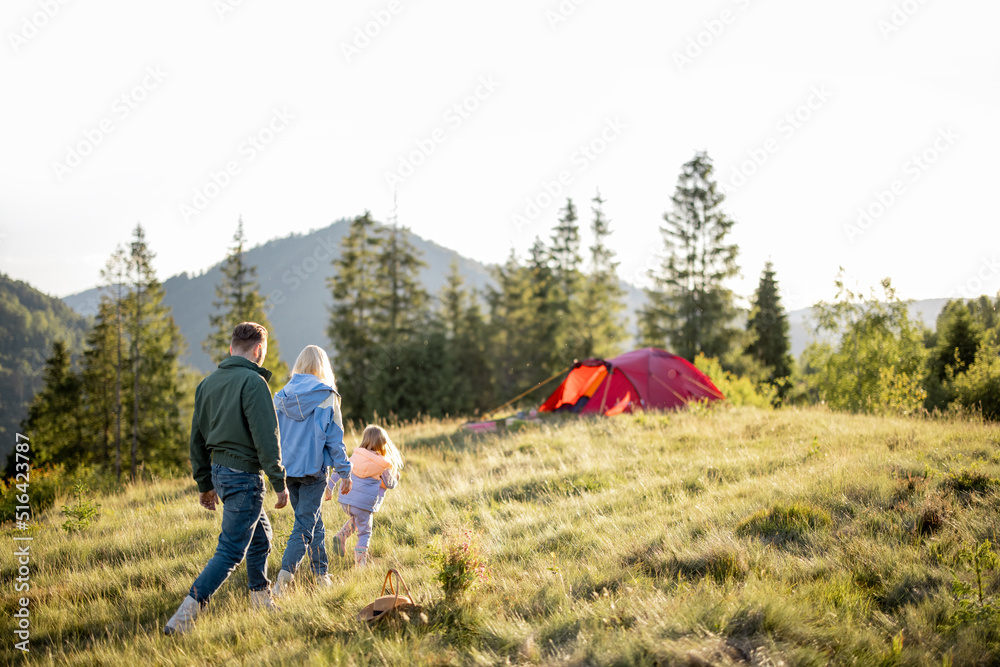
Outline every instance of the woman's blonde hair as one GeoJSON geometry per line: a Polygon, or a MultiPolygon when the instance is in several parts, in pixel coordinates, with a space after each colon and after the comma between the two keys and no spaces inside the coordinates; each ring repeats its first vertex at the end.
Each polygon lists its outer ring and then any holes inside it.
{"type": "Polygon", "coordinates": [[[398,475],[403,466],[402,458],[400,453],[389,437],[384,428],[376,425],[368,425],[363,432],[360,447],[367,450],[372,451],[384,457],[391,464],[393,473],[398,475]]]}
{"type": "Polygon", "coordinates": [[[291,373],[302,374],[312,374],[336,390],[335,378],[328,355],[323,349],[315,345],[308,345],[299,353],[291,373]]]}

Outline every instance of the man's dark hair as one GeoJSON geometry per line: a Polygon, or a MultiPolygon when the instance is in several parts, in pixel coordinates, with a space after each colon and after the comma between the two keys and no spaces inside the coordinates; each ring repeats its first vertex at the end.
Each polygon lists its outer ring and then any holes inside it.
{"type": "Polygon", "coordinates": [[[232,335],[231,343],[234,353],[249,353],[259,344],[266,341],[268,334],[266,329],[262,325],[252,322],[244,322],[237,325],[234,329],[232,335]]]}

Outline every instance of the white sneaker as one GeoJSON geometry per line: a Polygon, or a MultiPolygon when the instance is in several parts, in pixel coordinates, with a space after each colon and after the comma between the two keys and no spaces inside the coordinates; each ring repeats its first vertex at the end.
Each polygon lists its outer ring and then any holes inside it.
{"type": "Polygon", "coordinates": [[[317,587],[322,589],[325,588],[330,588],[334,585],[328,573],[323,575],[317,575],[317,587]]]}
{"type": "Polygon", "coordinates": [[[164,628],[164,633],[168,635],[182,634],[190,630],[193,626],[196,618],[201,610],[201,606],[194,598],[189,595],[183,601],[175,613],[169,620],[164,628]]]}
{"type": "Polygon", "coordinates": [[[250,591],[251,609],[258,610],[279,611],[279,608],[274,602],[272,598],[271,592],[268,588],[263,590],[255,591],[250,591]]]}
{"type": "Polygon", "coordinates": [[[279,571],[279,572],[276,580],[271,590],[272,596],[275,598],[279,598],[286,594],[294,579],[294,574],[283,569],[279,571]]]}

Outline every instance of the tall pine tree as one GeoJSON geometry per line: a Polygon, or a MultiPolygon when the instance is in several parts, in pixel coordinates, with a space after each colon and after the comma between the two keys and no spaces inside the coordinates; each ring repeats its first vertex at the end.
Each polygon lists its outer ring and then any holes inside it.
{"type": "Polygon", "coordinates": [[[53,345],[51,355],[47,360],[43,374],[44,382],[42,389],[34,396],[23,427],[32,444],[34,464],[53,463],[64,463],[71,468],[88,461],[88,451],[82,446],[84,422],[80,376],[72,370],[70,354],[64,342],[58,339],[53,345]]]}
{"type": "Polygon", "coordinates": [[[780,302],[773,264],[769,260],[765,265],[755,295],[747,325],[750,340],[745,352],[762,366],[766,375],[766,380],[776,387],[779,398],[784,398],[788,389],[787,379],[791,374],[792,359],[790,354],[789,327],[786,314],[780,302]]]}
{"type": "MultiPolygon", "coordinates": [[[[556,330],[553,339],[555,345],[550,362],[544,366],[549,371],[571,365],[576,358],[586,356],[586,335],[583,329],[584,319],[583,304],[586,288],[582,271],[581,245],[577,209],[572,200],[568,198],[551,238],[551,245],[548,252],[551,269],[551,284],[545,284],[545,293],[540,296],[539,306],[543,311],[552,313],[556,319],[556,330]]],[[[536,258],[542,253],[538,242],[532,250],[531,265],[537,274],[536,258]]]]}
{"type": "MultiPolygon", "coordinates": [[[[493,268],[492,275],[494,284],[487,287],[487,302],[489,306],[491,364],[498,397],[510,397],[525,385],[540,379],[532,364],[539,348],[552,346],[551,339],[536,339],[533,333],[539,322],[546,320],[545,313],[532,312],[535,304],[532,272],[519,263],[512,250],[506,262],[493,268]]],[[[544,262],[536,262],[539,271],[548,270],[544,262]]]]}
{"type": "Polygon", "coordinates": [[[604,201],[598,192],[592,200],[593,218],[591,228],[595,243],[590,248],[590,273],[585,276],[581,307],[582,320],[580,328],[582,341],[579,351],[579,358],[599,357],[604,358],[613,357],[621,351],[625,330],[623,319],[625,291],[618,277],[614,251],[607,247],[607,240],[611,233],[610,224],[603,211],[604,201]]]}
{"type": "Polygon", "coordinates": [[[376,336],[381,344],[391,346],[404,341],[425,324],[428,305],[428,296],[419,279],[419,271],[426,266],[418,251],[409,238],[409,230],[393,221],[382,229],[380,251],[377,257],[376,303],[377,323],[376,336]]]}
{"type": "Polygon", "coordinates": [[[264,309],[265,301],[259,292],[259,284],[257,280],[257,267],[246,262],[245,253],[246,240],[242,218],[240,218],[233,239],[233,244],[222,267],[222,282],[216,286],[216,299],[213,303],[217,313],[210,315],[211,332],[201,346],[215,364],[228,357],[233,328],[241,322],[250,321],[260,324],[268,331],[267,353],[262,365],[273,373],[269,384],[273,394],[286,382],[289,375],[288,365],[281,360],[279,343],[264,309]]]}
{"type": "Polygon", "coordinates": [[[377,275],[377,260],[382,240],[368,211],[352,220],[347,236],[342,239],[340,255],[332,261],[335,271],[328,283],[332,291],[333,303],[327,334],[336,351],[334,363],[342,396],[345,416],[361,419],[370,412],[369,383],[374,374],[369,362],[374,349],[376,331],[375,312],[379,302],[376,289],[377,275]]]}
{"type": "Polygon", "coordinates": [[[736,261],[738,246],[726,241],[734,222],[721,210],[724,199],[713,177],[712,161],[706,153],[698,152],[682,169],[672,200],[674,210],[664,215],[666,226],[661,228],[667,254],[661,270],[649,272],[655,286],[647,291],[648,304],[640,314],[640,337],[646,345],[661,346],[669,340],[672,352],[690,361],[698,354],[721,358],[730,350],[739,333],[732,325],[736,315],[732,292],[724,285],[724,281],[737,275],[739,270],[736,261]]]}
{"type": "Polygon", "coordinates": [[[464,282],[457,262],[453,261],[444,287],[441,292],[439,317],[442,322],[448,344],[447,351],[454,374],[449,386],[447,411],[452,414],[471,415],[492,406],[493,398],[487,347],[488,332],[476,294],[465,289],[464,282]]]}
{"type": "Polygon", "coordinates": [[[112,452],[120,453],[120,399],[118,343],[120,331],[114,301],[107,298],[101,298],[94,326],[89,333],[83,357],[81,378],[84,401],[85,440],[84,447],[90,451],[92,461],[109,470],[114,470],[120,481],[120,457],[116,468],[112,452]]]}
{"type": "Polygon", "coordinates": [[[394,210],[389,225],[381,227],[380,253],[377,258],[376,307],[373,316],[376,355],[371,361],[375,367],[375,373],[370,389],[372,409],[380,414],[392,413],[408,418],[437,412],[441,398],[433,393],[454,372],[447,367],[448,358],[442,352],[445,341],[437,322],[430,320],[429,297],[419,279],[419,272],[426,264],[409,238],[409,229],[399,226],[394,210]]]}
{"type": "Polygon", "coordinates": [[[125,414],[131,413],[131,479],[136,480],[140,461],[144,467],[157,472],[176,470],[187,460],[187,450],[179,419],[178,358],[183,346],[183,338],[173,319],[170,308],[163,303],[164,290],[156,275],[152,262],[155,256],[148,246],[142,226],[137,224],[130,247],[127,278],[129,289],[124,305],[124,329],[129,339],[129,357],[124,365],[131,376],[131,391],[126,398],[125,414]]]}

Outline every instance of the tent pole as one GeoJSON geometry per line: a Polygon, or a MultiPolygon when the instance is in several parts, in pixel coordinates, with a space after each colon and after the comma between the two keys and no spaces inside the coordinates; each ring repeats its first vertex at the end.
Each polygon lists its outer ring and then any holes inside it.
{"type": "Polygon", "coordinates": [[[534,387],[524,392],[500,406],[483,414],[484,418],[497,412],[533,392],[572,369],[572,365],[560,371],[554,375],[538,384],[534,387]]]}

